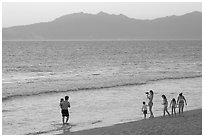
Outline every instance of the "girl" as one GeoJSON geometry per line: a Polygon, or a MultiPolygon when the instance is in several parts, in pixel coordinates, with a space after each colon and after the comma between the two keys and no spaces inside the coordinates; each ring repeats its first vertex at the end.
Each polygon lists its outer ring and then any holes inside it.
{"type": "Polygon", "coordinates": [[[162,95],[163,101],[162,105],[164,105],[163,114],[163,116],[165,116],[165,112],[167,112],[169,116],[170,116],[170,115],[167,109],[168,105],[168,103],[167,99],[165,95],[162,95]]]}
{"type": "Polygon", "coordinates": [[[175,98],[173,98],[170,103],[170,105],[172,112],[172,117],[174,112],[175,116],[176,116],[176,111],[175,111],[177,103],[176,102],[175,98]]]}

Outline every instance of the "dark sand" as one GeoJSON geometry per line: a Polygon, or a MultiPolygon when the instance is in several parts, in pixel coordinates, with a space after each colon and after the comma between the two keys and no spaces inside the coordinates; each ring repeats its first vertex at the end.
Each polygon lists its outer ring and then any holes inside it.
{"type": "Polygon", "coordinates": [[[152,119],[148,119],[137,121],[119,124],[113,125],[113,126],[97,128],[93,129],[85,130],[74,132],[66,132],[63,134],[80,135],[202,135],[202,109],[196,109],[198,110],[193,110],[185,112],[184,111],[184,116],[168,117],[170,116],[160,117],[156,117],[152,119]]]}

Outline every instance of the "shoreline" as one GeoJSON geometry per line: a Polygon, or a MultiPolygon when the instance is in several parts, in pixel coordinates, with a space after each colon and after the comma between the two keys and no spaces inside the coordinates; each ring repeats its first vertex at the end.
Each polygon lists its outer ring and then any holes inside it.
{"type": "Polygon", "coordinates": [[[184,116],[168,117],[170,116],[161,117],[163,116],[156,117],[152,119],[145,119],[137,121],[130,122],[112,125],[112,126],[103,127],[91,129],[72,132],[69,132],[69,130],[65,130],[64,133],[60,134],[61,135],[202,135],[202,109],[194,109],[196,110],[184,111],[184,116]]]}
{"type": "MultiPolygon", "coordinates": [[[[45,134],[49,135],[60,134],[78,134],[77,130],[78,131],[92,129],[100,127],[104,127],[111,126],[115,124],[122,123],[139,120],[143,118],[141,110],[141,102],[146,101],[146,97],[144,93],[147,89],[155,89],[154,106],[153,110],[155,117],[160,116],[162,113],[161,96],[159,95],[166,94],[169,100],[174,97],[177,97],[177,90],[181,88],[184,92],[185,90],[184,94],[187,99],[188,105],[184,110],[192,110],[202,108],[202,98],[200,95],[202,94],[201,83],[201,77],[196,79],[173,80],[154,82],[144,85],[119,87],[110,89],[92,90],[85,92],[82,91],[78,92],[67,92],[70,97],[70,101],[72,106],[73,106],[70,110],[70,123],[72,127],[67,126],[63,126],[61,122],[61,113],[59,109],[58,102],[59,98],[64,96],[66,93],[62,93],[49,95],[49,94],[37,96],[33,96],[27,97],[23,99],[17,98],[13,100],[8,101],[4,101],[2,107],[3,111],[2,116],[4,117],[3,122],[3,134],[45,134]],[[22,113],[25,110],[29,110],[28,116],[23,116],[22,113]],[[48,112],[53,112],[49,114],[52,119],[51,119],[45,115],[48,112]],[[27,127],[28,124],[32,125],[32,127],[27,127]],[[15,102],[15,106],[11,105],[15,102]],[[29,104],[27,105],[28,100],[29,99],[29,104]],[[13,121],[11,125],[11,118],[13,121]],[[22,124],[23,121],[26,124],[22,124]],[[46,122],[41,122],[46,120],[46,122]],[[37,114],[39,115],[32,115],[37,114]]],[[[106,133],[107,134],[145,134],[143,133],[138,133],[133,132],[129,133],[131,126],[130,125],[125,133],[121,133],[116,129],[115,133],[110,132],[106,133]]],[[[88,133],[91,134],[105,134],[100,131],[97,133],[88,133]]],[[[146,132],[146,134],[154,134],[146,132]]],[[[121,128],[126,129],[126,126],[121,128]]],[[[86,134],[85,132],[80,134],[86,134]]]]}
{"type": "Polygon", "coordinates": [[[149,84],[156,82],[164,81],[169,80],[174,80],[191,79],[202,78],[202,75],[193,75],[195,76],[174,77],[170,77],[154,79],[151,79],[145,82],[137,82],[139,83],[135,82],[135,83],[133,82],[121,84],[122,83],[117,84],[101,86],[102,85],[90,87],[85,86],[72,88],[63,90],[52,90],[42,91],[34,93],[18,94],[16,94],[8,96],[2,96],[2,101],[6,101],[12,98],[26,97],[31,96],[35,96],[49,94],[54,94],[69,92],[82,91],[89,90],[93,90],[108,89],[121,87],[132,86],[138,86],[142,85],[149,84]]]}

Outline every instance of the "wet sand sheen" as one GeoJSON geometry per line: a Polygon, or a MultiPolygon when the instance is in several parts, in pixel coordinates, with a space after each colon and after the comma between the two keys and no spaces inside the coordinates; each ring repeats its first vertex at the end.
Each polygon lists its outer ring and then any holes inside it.
{"type": "Polygon", "coordinates": [[[196,109],[198,110],[193,110],[185,112],[184,111],[184,116],[168,117],[169,116],[163,117],[156,117],[152,119],[148,119],[137,121],[120,124],[113,125],[113,126],[98,128],[74,132],[65,131],[63,134],[80,135],[201,135],[202,133],[202,109],[196,109]]]}
{"type": "Polygon", "coordinates": [[[141,106],[143,101],[148,101],[144,92],[152,89],[155,93],[153,110],[156,117],[162,115],[161,95],[165,94],[170,102],[171,98],[176,98],[179,92],[183,92],[187,99],[188,105],[184,111],[202,108],[202,40],[162,40],[116,41],[111,41],[8,41],[2,42],[2,70],[3,74],[2,89],[2,134],[58,134],[63,133],[64,129],[61,123],[61,115],[59,105],[59,99],[66,95],[70,96],[71,109],[70,110],[70,122],[72,126],[70,132],[108,126],[115,124],[128,122],[142,119],[141,106]]]}
{"type": "Polygon", "coordinates": [[[171,80],[164,80],[157,82],[153,82],[145,85],[131,86],[118,87],[108,89],[92,90],[72,92],[68,92],[55,94],[43,95],[39,95],[21,98],[17,98],[12,100],[4,101],[2,105],[3,112],[2,115],[4,117],[3,121],[3,134],[59,134],[63,133],[64,129],[61,123],[61,117],[59,105],[58,103],[60,98],[66,95],[70,95],[70,101],[71,105],[70,112],[70,121],[71,125],[75,125],[70,128],[70,132],[73,132],[81,130],[91,129],[99,127],[103,127],[110,126],[114,124],[123,123],[142,119],[143,115],[141,111],[142,102],[147,100],[145,93],[148,89],[153,89],[155,93],[153,111],[155,116],[162,116],[162,102],[161,95],[166,94],[169,102],[173,97],[176,98],[179,92],[183,91],[188,103],[188,106],[185,106],[184,111],[202,108],[202,97],[200,96],[202,93],[202,78],[192,78],[194,79],[171,80]],[[47,116],[47,112],[49,112],[49,117],[47,116]],[[23,115],[26,111],[27,115],[23,115]],[[26,126],[31,125],[33,126],[26,126]]]}

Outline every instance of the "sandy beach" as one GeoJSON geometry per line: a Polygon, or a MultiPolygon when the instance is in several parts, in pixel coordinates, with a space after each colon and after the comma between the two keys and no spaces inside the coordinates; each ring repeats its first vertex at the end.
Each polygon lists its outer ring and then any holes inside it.
{"type": "Polygon", "coordinates": [[[198,110],[193,110],[184,112],[184,116],[168,117],[169,116],[163,117],[156,117],[152,119],[148,119],[137,121],[120,124],[113,125],[113,126],[98,128],[88,130],[84,130],[75,132],[69,132],[69,130],[63,130],[66,131],[62,134],[81,135],[201,135],[202,133],[202,109],[196,109],[198,110]]]}
{"type": "MultiPolygon", "coordinates": [[[[143,115],[141,109],[143,101],[148,102],[145,92],[150,90],[154,91],[153,107],[154,117],[162,116],[162,100],[161,95],[166,95],[169,103],[173,98],[177,98],[179,93],[182,92],[187,100],[188,106],[185,106],[184,111],[202,109],[202,40],[158,40],[154,41],[150,40],[134,41],[124,41],[26,41],[17,41],[3,42],[3,64],[2,87],[2,133],[5,135],[29,135],[44,134],[49,135],[64,134],[70,132],[74,134],[79,131],[111,126],[116,124],[137,121],[143,119],[143,115]],[[62,125],[61,111],[59,105],[59,100],[66,95],[69,96],[71,105],[69,122],[72,128],[62,125]]],[[[106,134],[154,134],[141,130],[137,130],[137,132],[126,132],[130,129],[127,125],[127,131],[117,131],[114,133],[108,131],[106,134]]],[[[98,134],[105,134],[99,131],[98,134]]]]}
{"type": "MultiPolygon", "coordinates": [[[[28,135],[45,134],[51,135],[60,134],[81,134],[186,134],[190,134],[188,129],[195,129],[191,127],[183,128],[188,131],[184,133],[183,130],[177,129],[179,127],[174,122],[181,120],[182,123],[187,122],[191,125],[193,120],[201,121],[201,115],[195,116],[200,113],[191,112],[189,116],[190,120],[185,120],[186,116],[184,118],[170,118],[171,121],[163,121],[152,119],[143,120],[135,123],[120,126],[116,126],[116,130],[109,129],[109,128],[103,130],[99,129],[102,127],[106,127],[121,123],[136,121],[143,119],[143,115],[141,111],[142,101],[147,101],[144,91],[151,88],[155,91],[153,111],[156,118],[162,115],[162,110],[163,106],[161,105],[162,101],[161,96],[163,94],[167,95],[169,102],[173,97],[176,98],[178,93],[176,89],[183,89],[186,98],[189,106],[185,106],[184,111],[200,109],[202,108],[202,89],[201,78],[192,78],[194,79],[171,80],[164,80],[142,85],[118,87],[106,89],[62,93],[50,94],[38,96],[29,96],[25,98],[16,98],[12,100],[4,101],[3,104],[3,134],[30,134],[28,135]],[[68,126],[63,126],[61,122],[61,114],[58,102],[59,98],[67,94],[70,96],[70,101],[71,105],[70,112],[70,120],[71,128],[68,126]],[[172,130],[159,131],[163,127],[165,122],[168,123],[166,126],[172,128],[179,131],[171,133],[172,130]],[[96,129],[94,128],[100,128],[95,132],[90,131],[80,132],[83,130],[96,129]],[[148,125],[155,128],[154,130],[148,131],[148,125]],[[47,112],[51,112],[48,118],[46,114],[47,112]],[[26,109],[27,116],[23,115],[26,109]],[[141,122],[147,123],[140,126],[141,122]],[[26,125],[33,125],[29,127],[26,125]],[[154,125],[160,126],[158,128],[154,125]],[[160,124],[154,124],[158,122],[160,124]]],[[[160,120],[168,120],[169,118],[168,117],[160,120]]],[[[201,127],[201,122],[196,127],[201,127]]],[[[188,115],[189,111],[184,115],[188,115]]],[[[193,130],[189,130],[195,134],[193,130]]],[[[115,129],[114,125],[112,129],[115,129]]],[[[176,112],[178,112],[177,108],[176,112]]]]}

